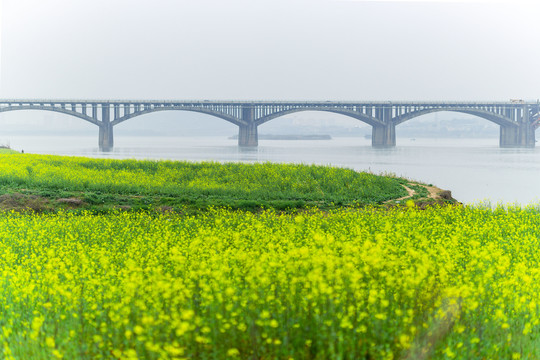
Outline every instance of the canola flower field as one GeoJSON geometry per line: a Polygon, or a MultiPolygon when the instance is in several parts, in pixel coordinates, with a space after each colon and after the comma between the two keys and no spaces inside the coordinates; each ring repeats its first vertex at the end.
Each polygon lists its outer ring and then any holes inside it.
{"type": "Polygon", "coordinates": [[[268,210],[256,213],[215,208],[193,216],[154,212],[114,212],[98,214],[63,212],[38,214],[10,212],[0,213],[0,358],[11,359],[428,359],[540,359],[539,274],[540,209],[536,208],[482,208],[451,206],[418,210],[411,203],[409,208],[373,208],[285,213],[268,210]]]}
{"type": "Polygon", "coordinates": [[[0,163],[0,225],[0,359],[398,359],[540,359],[539,258],[540,208],[492,208],[452,206],[418,209],[411,200],[402,207],[381,207],[382,202],[408,195],[403,185],[414,187],[407,180],[321,166],[263,164],[229,164],[93,159],[23,154],[1,154],[0,163]],[[27,211],[29,201],[48,201],[38,212],[27,211]],[[84,206],[62,210],[59,197],[84,206]],[[6,211],[5,202],[22,201],[19,211],[6,211]]]}
{"type": "MultiPolygon", "coordinates": [[[[28,196],[35,196],[52,201],[59,198],[78,198],[91,209],[107,210],[116,206],[128,206],[134,209],[146,209],[159,206],[168,206],[177,210],[188,207],[196,210],[216,206],[225,206],[237,209],[252,210],[259,208],[291,209],[311,206],[330,208],[344,206],[363,206],[371,204],[380,204],[385,201],[408,195],[401,185],[406,180],[324,166],[283,164],[199,163],[164,161],[113,160],[26,154],[0,154],[0,195],[8,193],[21,193],[28,196]]],[[[52,207],[60,206],[53,202],[52,207]]]]}

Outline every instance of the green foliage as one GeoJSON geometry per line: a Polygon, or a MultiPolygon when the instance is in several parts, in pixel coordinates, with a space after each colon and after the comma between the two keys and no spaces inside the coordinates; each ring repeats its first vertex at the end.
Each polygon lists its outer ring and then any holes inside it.
{"type": "Polygon", "coordinates": [[[0,147],[0,154],[17,154],[18,152],[9,148],[4,148],[0,147]]]}
{"type": "Polygon", "coordinates": [[[135,208],[166,205],[180,208],[187,205],[204,210],[213,205],[226,206],[239,209],[257,209],[274,207],[284,209],[311,206],[330,208],[338,206],[362,206],[382,203],[387,200],[406,195],[398,179],[331,167],[308,165],[274,164],[269,163],[255,164],[228,163],[224,164],[208,162],[199,163],[164,161],[115,160],[23,154],[0,156],[0,189],[4,192],[22,192],[54,200],[63,197],[78,197],[91,207],[123,205],[135,208]]]}

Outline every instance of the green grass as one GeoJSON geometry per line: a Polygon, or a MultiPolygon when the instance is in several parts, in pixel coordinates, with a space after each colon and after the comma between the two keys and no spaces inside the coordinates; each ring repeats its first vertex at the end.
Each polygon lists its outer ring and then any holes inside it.
{"type": "Polygon", "coordinates": [[[116,160],[22,154],[0,156],[0,208],[18,208],[23,204],[33,204],[34,210],[49,210],[63,208],[106,210],[119,207],[127,209],[152,209],[161,208],[169,210],[197,211],[215,206],[254,211],[263,208],[271,208],[282,210],[303,208],[307,206],[328,209],[340,207],[355,207],[381,204],[388,200],[407,195],[401,184],[402,179],[325,166],[263,163],[258,164],[158,161],[116,160]]]}
{"type": "Polygon", "coordinates": [[[14,150],[7,148],[0,148],[0,154],[17,154],[18,152],[14,150]]]}

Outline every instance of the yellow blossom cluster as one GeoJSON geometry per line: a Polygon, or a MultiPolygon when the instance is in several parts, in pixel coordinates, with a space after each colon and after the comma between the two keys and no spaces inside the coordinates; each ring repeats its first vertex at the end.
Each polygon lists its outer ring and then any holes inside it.
{"type": "Polygon", "coordinates": [[[288,215],[271,211],[252,213],[219,209],[193,216],[141,212],[30,214],[0,213],[0,358],[11,359],[412,359],[423,358],[446,359],[540,359],[539,335],[540,211],[535,208],[497,208],[446,207],[437,209],[367,209],[324,212],[315,210],[288,215]]]}

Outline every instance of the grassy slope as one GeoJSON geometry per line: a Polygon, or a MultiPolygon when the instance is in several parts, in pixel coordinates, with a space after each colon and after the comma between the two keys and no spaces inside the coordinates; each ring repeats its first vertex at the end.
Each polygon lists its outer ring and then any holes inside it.
{"type": "Polygon", "coordinates": [[[7,148],[0,148],[0,154],[17,154],[18,152],[14,150],[7,148]]]}
{"type": "Polygon", "coordinates": [[[102,210],[118,207],[134,209],[147,208],[160,208],[193,211],[215,206],[226,206],[236,209],[253,210],[261,208],[291,209],[313,206],[325,209],[344,206],[352,207],[378,204],[408,195],[401,185],[406,180],[330,167],[283,164],[195,163],[164,161],[110,160],[24,154],[0,155],[0,208],[9,209],[31,208],[37,210],[51,210],[59,208],[78,208],[102,210]]]}

